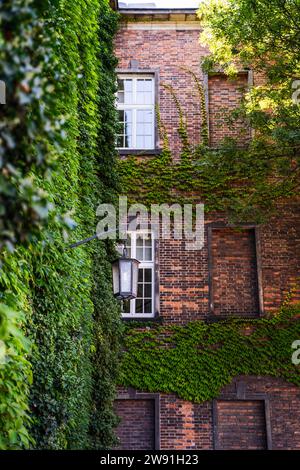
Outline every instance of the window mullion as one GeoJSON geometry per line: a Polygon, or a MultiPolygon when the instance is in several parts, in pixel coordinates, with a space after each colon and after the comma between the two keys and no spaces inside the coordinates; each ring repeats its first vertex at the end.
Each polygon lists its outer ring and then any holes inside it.
{"type": "Polygon", "coordinates": [[[136,143],[137,139],[136,137],[137,121],[136,123],[137,117],[137,112],[136,108],[137,98],[137,77],[133,78],[133,106],[134,104],[133,112],[133,146],[134,150],[136,147],[136,143]]]}
{"type": "MultiPolygon", "coordinates": [[[[133,231],[130,235],[131,245],[131,257],[135,259],[136,259],[136,235],[133,231]]],[[[130,303],[130,314],[133,315],[136,313],[136,301],[134,298],[130,303]]]]}
{"type": "Polygon", "coordinates": [[[135,107],[133,110],[133,121],[132,125],[133,139],[133,146],[134,150],[136,147],[136,143],[137,139],[136,136],[137,122],[136,124],[137,116],[137,110],[135,107]]]}
{"type": "Polygon", "coordinates": [[[155,314],[154,310],[155,302],[155,280],[154,278],[155,274],[154,263],[152,263],[152,276],[151,278],[152,282],[151,289],[152,293],[151,304],[151,312],[153,316],[155,314]]]}

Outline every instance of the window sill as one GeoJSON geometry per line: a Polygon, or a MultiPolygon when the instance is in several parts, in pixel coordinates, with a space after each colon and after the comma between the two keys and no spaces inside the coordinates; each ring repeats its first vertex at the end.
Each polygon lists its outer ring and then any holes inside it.
{"type": "Polygon", "coordinates": [[[152,317],[139,317],[138,315],[134,317],[132,316],[128,317],[124,316],[121,317],[122,321],[129,322],[135,322],[144,323],[151,322],[162,323],[163,320],[161,316],[157,315],[152,317]]]}
{"type": "Polygon", "coordinates": [[[118,152],[120,156],[126,156],[130,155],[141,156],[153,155],[157,155],[161,154],[162,150],[163,149],[140,149],[142,150],[136,149],[117,149],[118,152]]]}

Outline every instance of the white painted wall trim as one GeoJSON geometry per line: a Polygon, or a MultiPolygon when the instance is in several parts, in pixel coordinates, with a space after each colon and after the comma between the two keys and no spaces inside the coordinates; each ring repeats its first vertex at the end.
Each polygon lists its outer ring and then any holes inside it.
{"type": "Polygon", "coordinates": [[[179,22],[169,22],[171,21],[166,22],[160,21],[162,22],[155,22],[149,21],[151,22],[124,22],[121,27],[122,29],[133,30],[173,30],[177,31],[192,30],[196,30],[201,31],[202,28],[200,22],[185,22],[187,21],[179,22]]]}

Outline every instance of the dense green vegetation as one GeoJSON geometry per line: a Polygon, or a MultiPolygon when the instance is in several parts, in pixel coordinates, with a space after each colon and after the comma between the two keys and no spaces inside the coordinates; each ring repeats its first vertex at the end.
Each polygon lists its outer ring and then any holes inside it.
{"type": "MultiPolygon", "coordinates": [[[[117,15],[110,9],[108,0],[5,0],[1,2],[0,51],[0,79],[6,84],[6,104],[0,108],[0,449],[40,448],[59,449],[107,448],[113,446],[116,418],[112,410],[115,386],[119,375],[119,344],[122,331],[118,306],[112,295],[110,262],[115,252],[110,242],[98,242],[71,250],[67,248],[69,243],[95,233],[95,209],[99,203],[113,201],[118,191],[117,174],[121,175],[124,192],[141,202],[187,202],[202,194],[210,210],[225,210],[241,219],[258,218],[280,198],[295,195],[299,170],[299,106],[291,100],[291,85],[299,72],[297,1],[256,2],[208,0],[202,14],[213,55],[204,65],[209,70],[217,61],[230,74],[235,75],[234,63],[241,61],[244,67],[253,66],[267,75],[267,85],[251,90],[239,112],[260,132],[248,149],[239,149],[234,142],[227,142],[218,150],[209,149],[203,90],[195,76],[203,124],[198,147],[192,148],[189,142],[185,117],[175,90],[169,88],[178,109],[182,147],[181,162],[174,164],[162,122],[160,128],[164,143],[162,155],[142,161],[131,157],[117,165],[114,144],[116,122],[114,104],[116,62],[112,42],[117,26],[117,15]],[[282,32],[275,41],[274,31],[282,32]]],[[[296,309],[286,306],[277,317],[249,322],[236,320],[213,325],[195,322],[183,327],[155,327],[145,331],[129,328],[121,381],[126,385],[153,391],[175,392],[184,398],[198,401],[214,397],[221,387],[237,374],[271,374],[299,384],[299,374],[290,361],[290,343],[300,335],[296,309]]]]}
{"type": "Polygon", "coordinates": [[[120,331],[119,308],[111,295],[110,259],[113,254],[112,247],[101,241],[72,250],[66,248],[69,242],[95,233],[95,210],[98,203],[111,200],[116,190],[114,142],[115,117],[114,102],[114,68],[116,63],[112,49],[112,40],[117,27],[117,18],[106,0],[54,0],[44,1],[16,0],[1,2],[1,79],[5,81],[7,89],[7,104],[1,107],[1,174],[0,178],[1,236],[0,383],[0,448],[18,448],[27,447],[59,449],[70,448],[102,448],[112,444],[115,419],[111,409],[117,372],[118,342],[120,331]]]}
{"type": "Polygon", "coordinates": [[[234,319],[208,324],[202,321],[193,321],[184,326],[169,325],[163,326],[152,325],[147,328],[128,328],[125,346],[126,350],[122,370],[122,381],[124,385],[151,392],[175,393],[183,399],[199,402],[215,398],[224,386],[230,383],[237,375],[263,375],[281,377],[290,382],[300,386],[299,366],[293,365],[291,358],[293,352],[291,345],[300,334],[299,306],[285,305],[275,317],[254,320],[234,319]]]}
{"type": "Polygon", "coordinates": [[[299,194],[300,155],[299,151],[300,143],[299,121],[300,115],[300,57],[299,53],[300,41],[300,27],[299,22],[300,0],[275,0],[271,2],[267,0],[204,0],[200,2],[199,17],[204,29],[200,39],[210,47],[211,55],[202,63],[207,72],[221,67],[228,76],[233,76],[241,69],[252,69],[254,73],[254,85],[247,94],[241,107],[233,118],[239,116],[247,120],[255,132],[255,137],[251,143],[247,152],[242,152],[237,149],[233,152],[220,152],[220,162],[216,169],[216,178],[222,177],[223,167],[228,169],[230,165],[240,167],[243,180],[250,189],[240,196],[237,207],[240,212],[251,216],[255,209],[267,212],[282,198],[292,198],[299,194]]]}

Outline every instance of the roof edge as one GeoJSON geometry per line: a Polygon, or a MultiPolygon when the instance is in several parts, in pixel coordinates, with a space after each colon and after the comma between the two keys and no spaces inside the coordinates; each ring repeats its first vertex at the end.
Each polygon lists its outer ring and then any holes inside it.
{"type": "Polygon", "coordinates": [[[191,15],[192,14],[196,14],[197,8],[180,8],[175,9],[165,8],[143,8],[139,9],[135,8],[118,8],[119,13],[123,15],[141,15],[139,16],[148,15],[166,15],[187,14],[191,15]]]}

